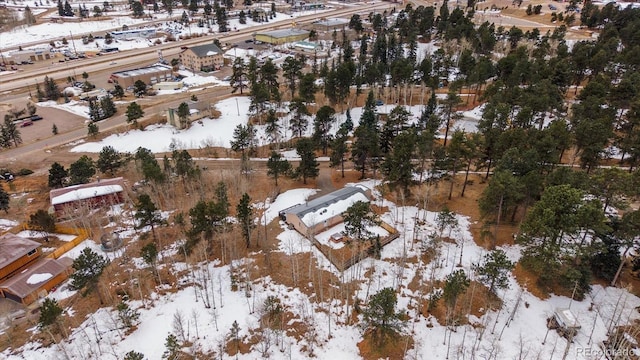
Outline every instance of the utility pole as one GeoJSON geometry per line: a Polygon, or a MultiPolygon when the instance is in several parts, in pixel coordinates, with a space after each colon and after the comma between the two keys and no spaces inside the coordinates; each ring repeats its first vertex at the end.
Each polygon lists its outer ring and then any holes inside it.
{"type": "Polygon", "coordinates": [[[70,35],[70,40],[71,40],[73,45],[74,51],[76,58],[78,55],[77,50],[75,44],[75,42],[73,40],[73,36],[71,31],[69,31],[70,35]]]}

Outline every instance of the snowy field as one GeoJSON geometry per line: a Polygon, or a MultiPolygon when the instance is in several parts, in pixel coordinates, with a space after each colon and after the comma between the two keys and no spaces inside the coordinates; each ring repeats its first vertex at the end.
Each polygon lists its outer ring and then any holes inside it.
{"type": "MultiPolygon", "coordinates": [[[[0,354],[0,358],[9,360],[104,359],[121,359],[126,352],[133,350],[143,353],[150,360],[161,360],[166,336],[172,331],[171,323],[176,315],[181,316],[190,329],[185,336],[193,344],[184,351],[214,352],[227,340],[233,321],[237,321],[240,327],[240,337],[245,342],[257,332],[264,335],[259,328],[261,305],[268,296],[277,296],[286,308],[315,330],[315,336],[298,340],[281,333],[271,343],[257,342],[248,353],[239,355],[238,360],[264,358],[267,354],[274,359],[308,358],[311,347],[317,359],[356,359],[360,357],[357,345],[363,339],[359,326],[345,324],[346,304],[338,300],[317,301],[297,289],[274,283],[269,276],[251,279],[255,285],[248,298],[243,291],[231,291],[230,267],[213,262],[197,264],[196,273],[208,269],[215,289],[214,308],[206,308],[202,301],[195,301],[193,285],[165,295],[154,294],[143,302],[135,300],[129,304],[141,313],[139,326],[129,336],[119,329],[116,311],[112,308],[103,308],[90,315],[73,331],[68,340],[55,346],[43,347],[37,343],[29,343],[20,349],[8,349],[0,354]],[[94,340],[98,335],[101,339],[99,347],[94,340]]],[[[498,294],[505,300],[501,311],[483,311],[481,316],[469,319],[477,326],[458,326],[453,333],[433,318],[418,316],[413,309],[407,313],[411,319],[406,325],[405,332],[412,335],[416,345],[408,350],[405,357],[419,359],[446,359],[448,347],[450,359],[515,359],[562,359],[564,351],[568,350],[568,359],[593,359],[585,349],[594,349],[605,339],[607,329],[617,316],[625,321],[639,317],[635,307],[640,305],[640,300],[623,289],[594,286],[592,293],[583,301],[572,301],[566,297],[553,295],[547,300],[537,299],[510,277],[508,289],[498,294]],[[554,331],[547,332],[545,320],[558,308],[569,307],[583,326],[568,349],[566,340],[554,331]]],[[[473,278],[471,267],[486,254],[486,250],[476,245],[469,231],[469,218],[457,215],[458,226],[450,232],[457,244],[442,242],[439,256],[428,265],[420,261],[421,241],[436,228],[434,222],[437,214],[384,201],[382,205],[390,209],[381,218],[396,227],[402,236],[383,248],[381,261],[368,258],[341,274],[304,238],[282,224],[279,249],[286,254],[311,253],[323,269],[349,280],[364,280],[356,292],[361,300],[389,285],[399,290],[398,307],[405,310],[418,298],[425,298],[425,292],[409,290],[408,285],[417,275],[427,281],[430,271],[434,272],[436,279],[442,279],[453,270],[462,269],[473,278]],[[401,268],[396,261],[405,253],[409,260],[401,268]],[[412,243],[413,231],[417,231],[418,243],[412,243]]],[[[275,219],[278,211],[303,201],[315,191],[307,189],[295,189],[283,193],[270,204],[258,204],[269,221],[275,219]]],[[[93,241],[87,240],[66,255],[74,258],[86,246],[103,253],[93,241]]],[[[64,284],[50,296],[60,299],[74,294],[64,284]]],[[[521,249],[517,247],[504,247],[511,260],[517,260],[521,249]]],[[[237,268],[252,260],[244,259],[233,264],[237,268]]],[[[186,269],[186,264],[173,264],[174,269],[186,269]]],[[[363,185],[372,187],[372,181],[365,181],[363,185]]],[[[181,282],[191,282],[188,274],[181,282]]],[[[119,255],[110,253],[112,259],[119,255]]],[[[73,315],[73,308],[66,311],[73,315]]],[[[165,249],[170,255],[173,249],[165,249]]]]}
{"type": "MultiPolygon", "coordinates": [[[[131,130],[125,133],[112,135],[98,142],[85,142],[70,149],[71,152],[82,152],[99,153],[104,146],[111,146],[121,152],[135,152],[140,143],[153,152],[168,152],[171,146],[180,149],[199,149],[214,146],[230,147],[230,142],[233,138],[233,131],[238,124],[246,125],[249,118],[249,112],[250,98],[239,96],[223,100],[216,104],[216,109],[221,112],[220,118],[216,119],[205,118],[200,121],[192,123],[191,128],[184,130],[178,130],[170,125],[151,125],[142,130],[131,130]]],[[[481,115],[481,107],[465,113],[463,118],[453,124],[452,129],[461,129],[467,132],[477,132],[477,122],[481,115]]],[[[87,107],[81,103],[71,102],[67,104],[56,105],[48,103],[44,106],[53,106],[81,115],[89,112],[87,107]]],[[[292,138],[293,134],[289,128],[290,115],[279,119],[282,131],[280,140],[285,141],[292,138]]],[[[265,134],[265,125],[256,125],[258,145],[265,145],[272,142],[265,134]]],[[[411,113],[409,124],[415,123],[423,110],[423,106],[416,105],[404,107],[411,113]]],[[[340,125],[346,118],[346,113],[336,113],[336,120],[332,125],[330,133],[335,135],[340,125]]],[[[354,126],[358,125],[362,110],[361,106],[349,110],[354,126]]],[[[395,105],[385,104],[376,108],[378,112],[389,113],[395,105]]],[[[313,130],[313,116],[308,116],[309,125],[303,135],[310,136],[313,130]]],[[[296,152],[290,150],[282,153],[285,157],[293,160],[298,158],[296,152]]],[[[288,112],[285,103],[279,111],[288,112]]],[[[445,136],[442,130],[440,137],[445,136]]]]}

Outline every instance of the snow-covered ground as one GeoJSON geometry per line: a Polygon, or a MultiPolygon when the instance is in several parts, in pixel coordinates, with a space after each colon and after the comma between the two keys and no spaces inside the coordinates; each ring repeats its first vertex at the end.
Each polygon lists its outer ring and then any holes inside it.
{"type": "MultiPolygon", "coordinates": [[[[178,130],[170,125],[152,125],[142,130],[131,130],[126,133],[112,135],[98,142],[84,142],[71,148],[70,152],[86,152],[99,153],[104,146],[110,146],[121,152],[135,152],[140,143],[153,152],[167,152],[170,148],[183,149],[197,149],[214,146],[230,147],[230,142],[233,138],[233,131],[238,124],[246,125],[249,118],[250,98],[239,96],[220,101],[214,106],[222,113],[218,119],[205,118],[192,124],[188,130],[178,130]]],[[[477,122],[481,116],[482,106],[476,109],[464,113],[464,117],[453,123],[452,129],[460,128],[468,132],[477,132],[477,122]]],[[[43,106],[54,106],[78,114],[88,114],[88,107],[81,103],[72,102],[58,105],[47,103],[43,106]]],[[[280,118],[281,132],[280,140],[289,140],[294,136],[289,128],[290,115],[280,118]]],[[[256,125],[258,145],[266,145],[272,141],[265,132],[265,125],[256,125]]],[[[423,107],[418,105],[404,107],[411,113],[409,123],[415,123],[421,114],[423,107]]],[[[336,120],[332,125],[330,133],[335,135],[341,123],[346,120],[346,113],[339,113],[335,115],[336,120]]],[[[358,125],[362,110],[361,106],[349,110],[354,126],[358,125]]],[[[378,112],[389,113],[395,105],[384,104],[375,108],[378,112]]],[[[299,158],[294,150],[283,151],[283,156],[293,160],[299,158]]],[[[312,117],[308,117],[309,125],[303,135],[310,136],[313,130],[312,117]]],[[[288,113],[286,102],[280,110],[288,113]]],[[[439,136],[444,137],[444,131],[439,136]]]]}
{"type": "MultiPolygon", "coordinates": [[[[247,354],[239,354],[238,359],[264,358],[267,353],[274,359],[307,358],[311,347],[318,359],[356,359],[360,357],[357,345],[363,338],[358,324],[346,324],[346,304],[336,299],[319,301],[317,296],[310,297],[299,290],[276,283],[266,274],[250,280],[254,285],[249,293],[231,290],[230,266],[220,266],[216,261],[195,266],[195,276],[208,269],[215,295],[212,300],[215,305],[207,309],[203,300],[196,301],[193,285],[162,295],[155,293],[144,301],[133,301],[129,304],[140,312],[140,324],[127,336],[121,328],[114,308],[103,308],[83,319],[67,340],[55,346],[43,347],[37,343],[29,343],[19,349],[6,349],[0,356],[6,360],[83,359],[121,359],[127,351],[135,350],[154,360],[163,357],[165,336],[174,331],[171,324],[176,316],[182,317],[187,330],[184,338],[194,344],[184,351],[214,352],[227,341],[233,321],[239,323],[241,339],[245,342],[257,333],[271,336],[271,344],[259,340],[247,354]],[[298,340],[283,333],[278,335],[270,330],[261,332],[259,321],[262,305],[267,296],[278,296],[285,308],[314,330],[315,335],[298,340]],[[100,346],[93,340],[100,337],[100,346]]],[[[551,330],[547,335],[546,320],[557,308],[569,308],[583,326],[568,349],[568,359],[592,359],[589,354],[598,349],[612,321],[639,318],[635,307],[640,306],[640,299],[621,289],[595,286],[585,301],[573,301],[566,297],[553,295],[546,300],[537,299],[510,276],[509,289],[499,292],[505,303],[500,311],[483,310],[480,317],[470,317],[472,325],[459,326],[451,333],[433,317],[424,318],[412,310],[406,312],[411,319],[404,330],[416,341],[414,347],[408,350],[405,357],[421,359],[445,359],[449,350],[449,358],[543,359],[561,359],[567,345],[567,340],[551,330]]],[[[420,289],[410,290],[408,285],[417,275],[427,281],[432,270],[436,279],[442,279],[453,270],[462,269],[473,278],[472,265],[478,262],[488,251],[476,245],[469,230],[469,218],[455,215],[459,225],[450,231],[455,243],[443,242],[435,260],[427,264],[420,262],[421,245],[436,228],[435,222],[436,213],[424,211],[412,206],[402,207],[385,200],[381,204],[389,209],[381,218],[400,230],[400,237],[383,248],[380,260],[368,258],[340,274],[308,240],[282,224],[279,251],[290,254],[310,252],[322,268],[346,280],[362,280],[356,293],[361,300],[388,286],[399,290],[398,309],[414,308],[415,299],[423,299],[427,294],[420,289]],[[401,267],[397,261],[404,253],[409,260],[401,267]]],[[[314,192],[308,189],[295,189],[283,193],[270,203],[257,205],[266,209],[267,220],[275,219],[278,211],[299,203],[314,192]]],[[[94,241],[88,240],[67,254],[74,258],[86,245],[101,253],[94,241]]],[[[511,260],[518,260],[520,251],[519,247],[504,247],[511,260]]],[[[51,296],[59,298],[72,295],[64,284],[51,296]]],[[[252,260],[245,258],[234,263],[236,270],[252,260]]],[[[193,280],[188,273],[180,283],[188,284],[193,280]]],[[[186,269],[186,264],[173,264],[175,269],[186,269]]],[[[365,181],[363,185],[373,187],[373,181],[365,181]]]]}
{"type": "Polygon", "coordinates": [[[67,242],[71,241],[77,236],[73,235],[54,233],[49,233],[37,231],[28,230],[24,230],[16,234],[17,236],[25,238],[42,238],[45,236],[53,237],[57,237],[59,240],[67,242]]]}

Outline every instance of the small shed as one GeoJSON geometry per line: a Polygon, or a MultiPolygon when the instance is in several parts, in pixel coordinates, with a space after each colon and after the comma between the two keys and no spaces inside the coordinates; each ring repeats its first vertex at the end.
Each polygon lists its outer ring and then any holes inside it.
{"type": "Polygon", "coordinates": [[[23,268],[36,261],[41,256],[40,243],[20,237],[11,233],[7,233],[0,236],[0,280],[7,278],[23,268]]]}
{"type": "Polygon", "coordinates": [[[55,212],[58,217],[63,217],[82,207],[91,208],[95,208],[122,203],[124,200],[124,184],[122,177],[117,178],[101,180],[91,183],[72,186],[59,189],[50,190],[50,200],[55,212]]]}
{"type": "Polygon", "coordinates": [[[581,328],[581,326],[576,317],[571,311],[570,309],[556,309],[554,314],[555,320],[560,328],[573,329],[577,330],[581,328]]]}
{"type": "Polygon", "coordinates": [[[67,279],[71,271],[72,259],[65,257],[60,259],[43,258],[38,261],[20,273],[13,276],[0,284],[0,294],[5,298],[27,305],[31,304],[41,297],[45,296],[54,288],[62,282],[67,279]]]}

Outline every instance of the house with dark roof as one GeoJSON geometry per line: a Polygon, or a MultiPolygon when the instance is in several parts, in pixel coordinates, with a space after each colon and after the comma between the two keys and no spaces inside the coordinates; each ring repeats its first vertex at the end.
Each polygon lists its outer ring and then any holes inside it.
{"type": "Polygon", "coordinates": [[[208,44],[190,47],[182,51],[179,56],[182,64],[186,69],[201,71],[211,71],[220,69],[224,65],[223,52],[219,47],[212,43],[213,44],[208,44]]]}
{"type": "Polygon", "coordinates": [[[22,238],[9,232],[0,236],[0,281],[4,280],[37,260],[41,256],[40,243],[27,239],[22,238]]]}
{"type": "Polygon", "coordinates": [[[313,235],[330,228],[344,221],[342,215],[350,206],[359,201],[370,202],[372,197],[371,190],[361,185],[349,186],[343,188],[319,197],[305,203],[299,204],[283,210],[279,214],[281,219],[305,236],[313,235]]]}
{"type": "Polygon", "coordinates": [[[53,289],[62,282],[67,279],[71,271],[72,259],[66,257],[58,259],[43,258],[32,264],[25,269],[6,280],[0,283],[0,295],[6,298],[23,304],[28,305],[45,296],[53,289]]]}

